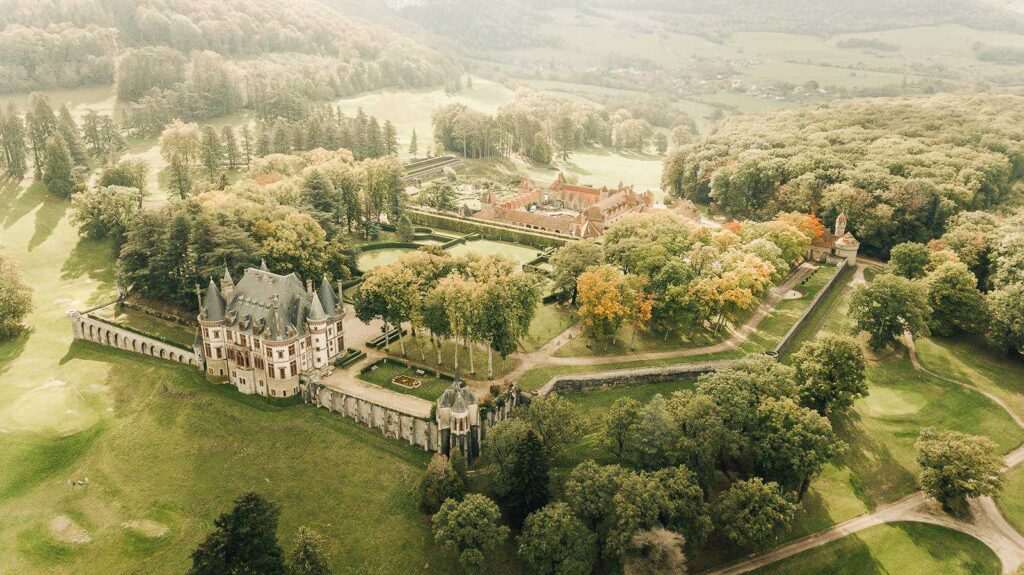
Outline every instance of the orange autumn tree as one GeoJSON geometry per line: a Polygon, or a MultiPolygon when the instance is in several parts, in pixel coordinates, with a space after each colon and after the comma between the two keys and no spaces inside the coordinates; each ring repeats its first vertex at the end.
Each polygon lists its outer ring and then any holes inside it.
{"type": "Polygon", "coordinates": [[[644,282],[637,276],[625,274],[614,266],[604,265],[590,268],[580,275],[577,284],[580,315],[585,334],[599,345],[606,346],[612,342],[623,325],[629,321],[637,331],[645,326],[650,319],[652,301],[643,291],[644,282]]]}
{"type": "Polygon", "coordinates": [[[806,234],[810,238],[812,242],[823,237],[827,230],[822,221],[814,214],[795,212],[787,212],[779,214],[776,218],[777,221],[790,224],[806,234]]]}

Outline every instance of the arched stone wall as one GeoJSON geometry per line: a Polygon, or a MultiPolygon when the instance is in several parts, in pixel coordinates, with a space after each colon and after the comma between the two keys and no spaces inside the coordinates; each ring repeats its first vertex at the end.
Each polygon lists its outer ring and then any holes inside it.
{"type": "Polygon", "coordinates": [[[122,350],[149,356],[199,368],[200,364],[200,359],[193,350],[189,350],[120,327],[88,314],[83,314],[73,311],[68,314],[72,324],[75,339],[86,340],[122,350]]]}

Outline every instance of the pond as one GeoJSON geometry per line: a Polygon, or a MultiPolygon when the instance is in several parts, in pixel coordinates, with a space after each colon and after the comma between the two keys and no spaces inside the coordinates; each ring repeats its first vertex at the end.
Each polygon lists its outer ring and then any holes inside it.
{"type": "Polygon", "coordinates": [[[534,248],[512,243],[482,239],[454,245],[446,251],[455,256],[462,256],[472,254],[483,256],[488,255],[502,256],[522,265],[536,258],[541,252],[534,248]]]}
{"type": "Polygon", "coordinates": [[[416,250],[412,248],[392,247],[392,248],[375,249],[366,251],[359,253],[356,259],[356,264],[358,269],[365,273],[382,266],[396,262],[400,257],[416,250]]]}

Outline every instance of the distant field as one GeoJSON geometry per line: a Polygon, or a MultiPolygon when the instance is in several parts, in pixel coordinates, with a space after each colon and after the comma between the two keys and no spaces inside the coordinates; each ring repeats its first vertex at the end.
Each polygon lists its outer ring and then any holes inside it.
{"type": "Polygon", "coordinates": [[[419,155],[424,155],[431,150],[433,139],[432,116],[435,110],[449,104],[460,103],[472,109],[487,113],[495,113],[500,106],[512,101],[513,92],[501,84],[475,77],[473,88],[466,88],[454,95],[448,95],[441,88],[430,90],[387,90],[375,92],[356,97],[337,100],[335,104],[348,116],[354,116],[360,108],[367,114],[378,118],[381,123],[387,120],[395,125],[398,134],[400,153],[406,156],[413,129],[417,134],[419,155]]]}

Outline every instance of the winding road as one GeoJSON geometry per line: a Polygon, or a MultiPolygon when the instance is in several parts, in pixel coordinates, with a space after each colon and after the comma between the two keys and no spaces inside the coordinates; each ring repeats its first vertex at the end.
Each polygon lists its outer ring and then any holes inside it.
{"type": "MultiPolygon", "coordinates": [[[[735,575],[747,573],[809,550],[814,549],[875,526],[899,522],[916,522],[937,525],[972,536],[987,545],[1000,559],[1003,574],[1013,574],[1024,565],[1024,536],[1008,523],[991,496],[970,500],[970,521],[958,519],[943,512],[935,501],[918,491],[896,502],[881,506],[871,513],[857,517],[836,525],[831,528],[788,543],[770,551],[719,569],[707,571],[705,575],[735,575]]],[[[912,337],[906,335],[903,340],[914,368],[948,383],[958,385],[982,394],[1006,411],[1017,425],[1024,429],[1024,420],[997,397],[973,385],[938,374],[926,368],[920,363],[912,337]]],[[[1004,455],[1004,472],[1024,464],[1024,445],[1004,455]]],[[[875,263],[859,262],[853,284],[865,284],[864,268],[875,263]]]]}

